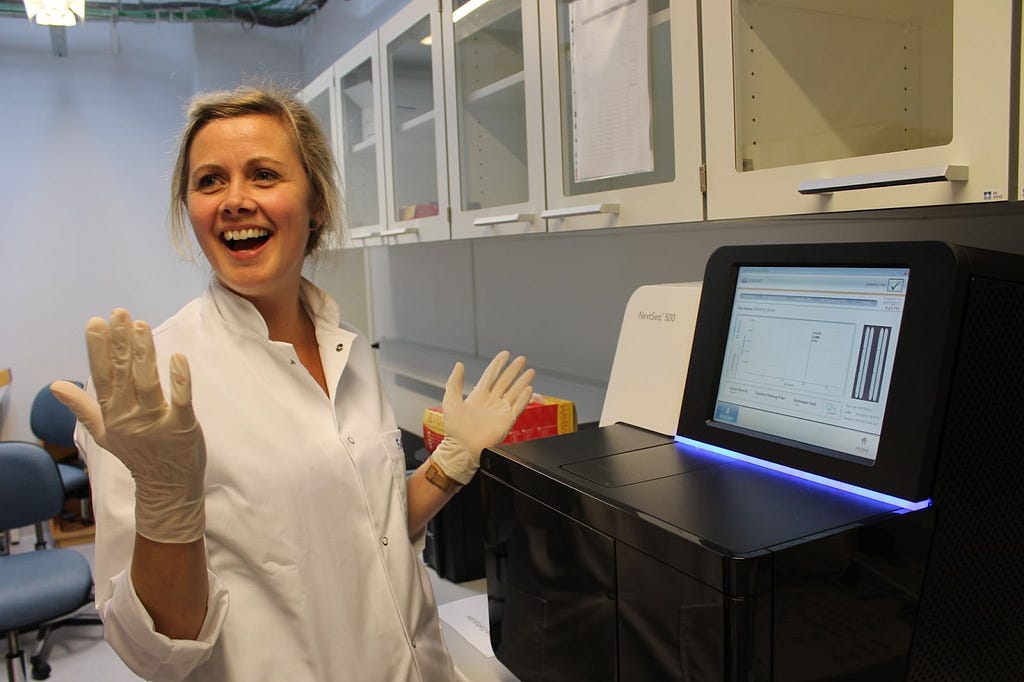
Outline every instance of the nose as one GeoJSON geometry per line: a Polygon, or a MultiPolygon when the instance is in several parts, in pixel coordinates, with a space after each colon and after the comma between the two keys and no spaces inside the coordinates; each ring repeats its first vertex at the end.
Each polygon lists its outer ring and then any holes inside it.
{"type": "Polygon", "coordinates": [[[221,210],[224,215],[242,214],[255,211],[255,204],[247,189],[246,183],[239,181],[233,181],[228,184],[221,203],[221,210]]]}

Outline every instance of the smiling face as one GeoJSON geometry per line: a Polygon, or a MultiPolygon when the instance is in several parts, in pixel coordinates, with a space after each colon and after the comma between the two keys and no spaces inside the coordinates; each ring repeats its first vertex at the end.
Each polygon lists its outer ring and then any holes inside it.
{"type": "Polygon", "coordinates": [[[311,225],[320,223],[320,217],[311,205],[311,189],[291,132],[276,116],[253,114],[211,121],[195,134],[188,151],[188,172],[187,212],[198,242],[221,284],[253,302],[297,296],[311,225]]]}

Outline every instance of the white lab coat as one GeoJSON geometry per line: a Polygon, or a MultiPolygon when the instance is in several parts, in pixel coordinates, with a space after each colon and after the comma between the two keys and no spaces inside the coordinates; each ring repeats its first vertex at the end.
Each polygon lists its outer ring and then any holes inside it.
{"type": "Polygon", "coordinates": [[[96,516],[96,599],[108,642],[135,673],[146,679],[223,682],[452,680],[452,665],[443,642],[430,582],[418,555],[423,538],[408,538],[404,455],[392,411],[383,394],[369,342],[340,323],[337,305],[329,296],[304,279],[301,296],[314,321],[329,398],[304,368],[290,344],[270,341],[262,318],[251,304],[214,282],[207,291],[153,331],[164,389],[171,352],[184,352],[190,363],[195,411],[206,437],[206,533],[210,594],[206,619],[197,641],[172,640],[154,631],[152,621],[134,593],[128,570],[134,537],[134,482],[119,460],[95,444],[81,426],[76,434],[89,466],[96,516]]]}

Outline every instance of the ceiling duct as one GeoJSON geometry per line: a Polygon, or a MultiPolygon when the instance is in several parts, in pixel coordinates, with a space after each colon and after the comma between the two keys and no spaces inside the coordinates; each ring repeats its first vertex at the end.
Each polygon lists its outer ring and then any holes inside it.
{"type": "MultiPolygon", "coordinates": [[[[251,2],[233,0],[215,1],[168,0],[146,1],[118,0],[113,2],[86,0],[85,20],[151,22],[165,21],[172,22],[237,22],[274,27],[289,26],[300,22],[321,8],[328,0],[266,0],[251,2]]],[[[0,17],[15,17],[26,20],[25,4],[20,0],[14,2],[0,0],[0,17]]]]}

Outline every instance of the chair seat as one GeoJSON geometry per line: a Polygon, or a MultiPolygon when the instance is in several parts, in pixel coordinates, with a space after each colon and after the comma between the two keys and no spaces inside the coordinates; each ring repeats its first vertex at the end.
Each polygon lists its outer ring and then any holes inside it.
{"type": "Polygon", "coordinates": [[[69,494],[81,491],[88,491],[89,481],[88,475],[83,469],[70,465],[58,463],[58,467],[65,492],[69,494]]]}
{"type": "Polygon", "coordinates": [[[71,549],[49,549],[6,556],[0,562],[0,632],[13,631],[66,615],[84,605],[89,598],[92,586],[91,569],[85,557],[71,549]]]}

